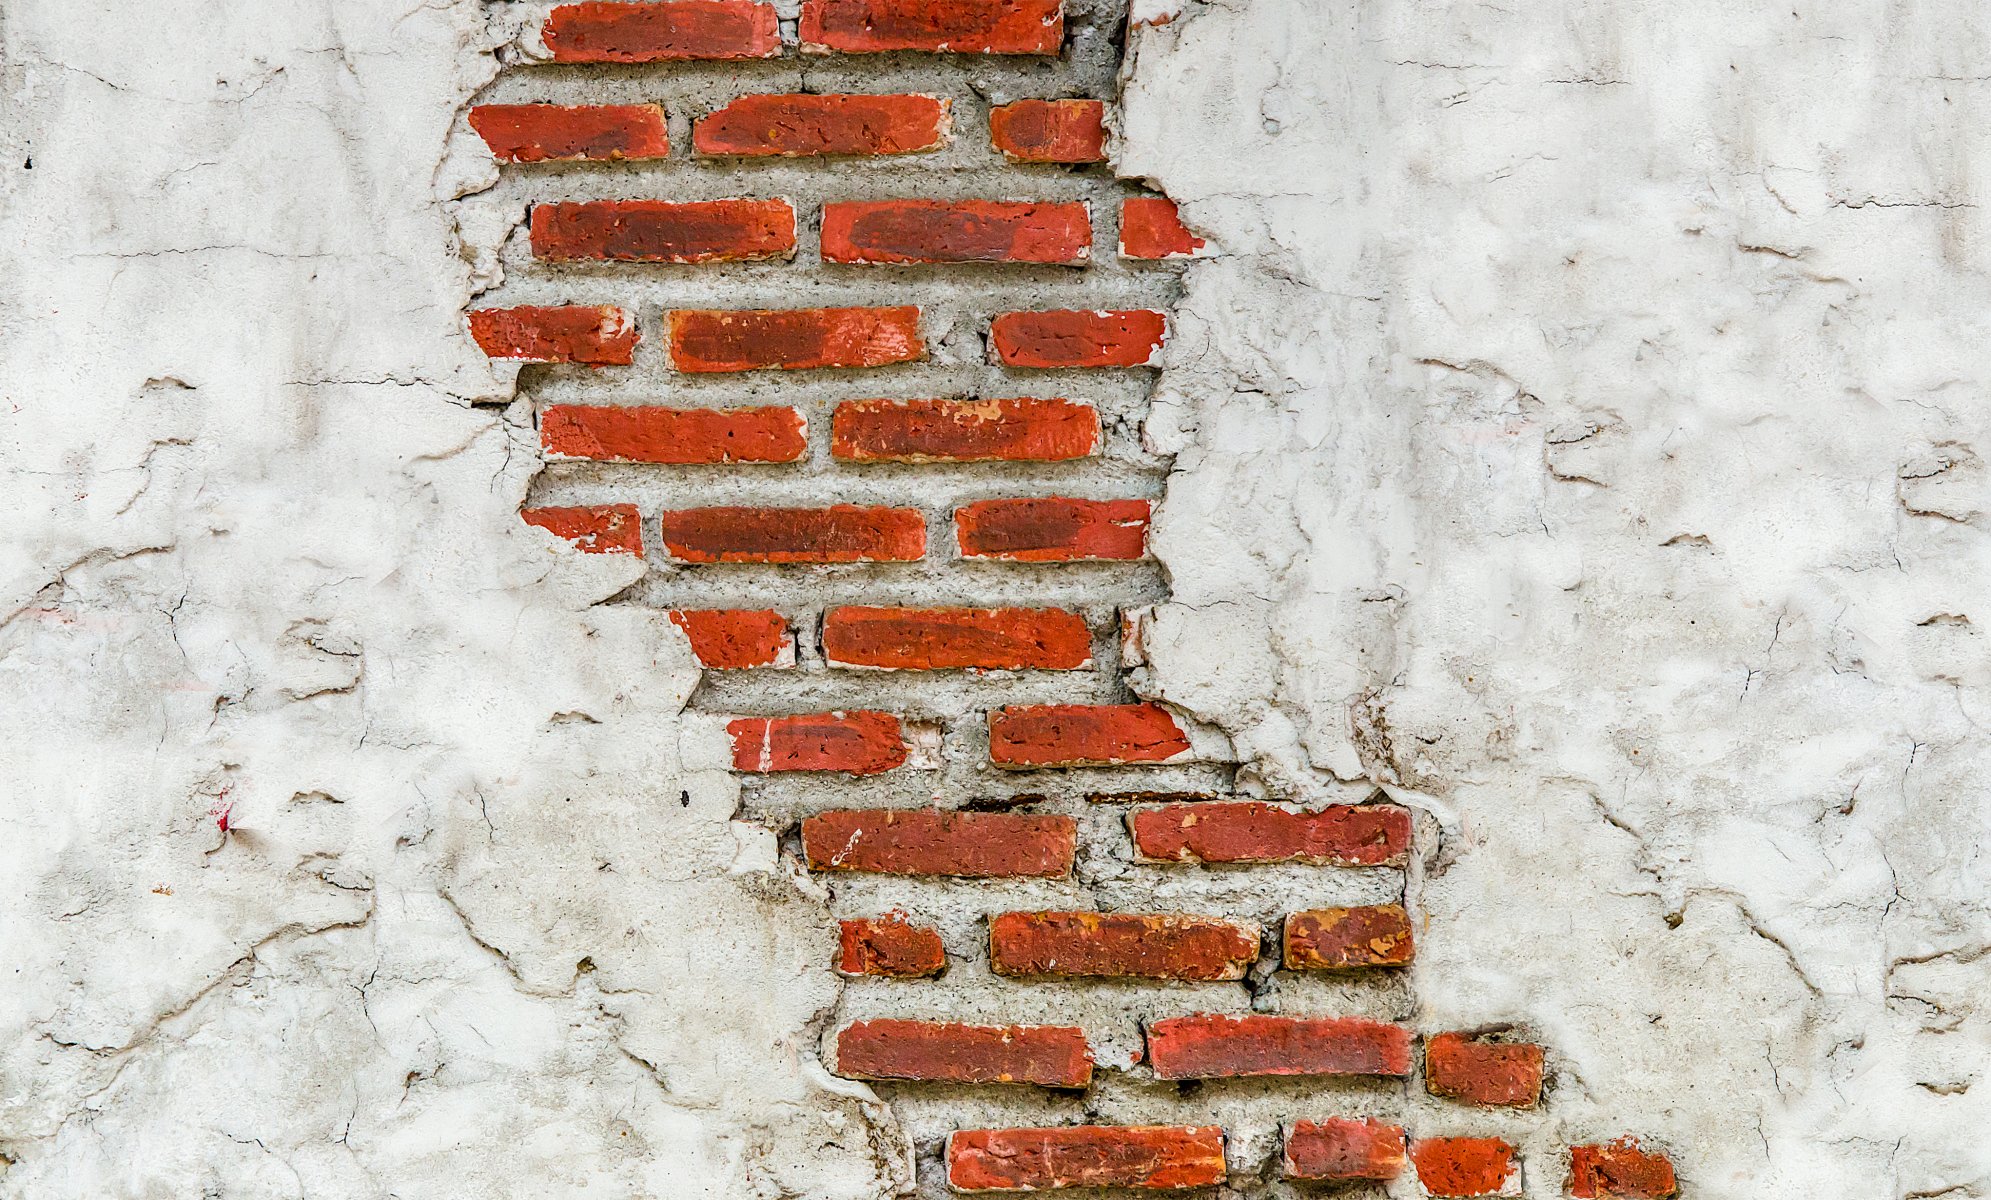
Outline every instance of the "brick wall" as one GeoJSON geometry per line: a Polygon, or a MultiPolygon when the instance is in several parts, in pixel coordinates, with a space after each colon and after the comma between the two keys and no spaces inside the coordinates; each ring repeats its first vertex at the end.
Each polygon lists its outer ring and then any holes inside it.
{"type": "Polygon", "coordinates": [[[1422,1030],[1409,974],[1420,932],[1406,880],[1414,823],[1389,800],[1308,807],[1235,794],[1221,738],[1128,691],[1123,631],[1167,591],[1145,537],[1169,465],[1143,450],[1139,427],[1185,261],[1210,251],[1163,199],[1115,178],[1104,161],[1124,5],[1100,0],[804,0],[796,23],[751,0],[660,0],[558,6],[544,28],[550,61],[509,70],[468,118],[508,169],[501,191],[532,206],[506,257],[507,284],[470,315],[470,331],[492,355],[539,363],[522,376],[547,460],[523,519],[592,552],[642,555],[649,569],[622,600],[668,610],[709,670],[692,704],[725,730],[750,818],[774,825],[825,887],[843,927],[833,969],[850,978],[818,1051],[831,1072],[873,1082],[916,1142],[923,1192],[1102,1185],[1283,1194],[1295,1181],[1415,1179],[1431,1195],[1547,1194],[1660,1197],[1675,1190],[1665,1157],[1613,1137],[1537,1154],[1557,1081],[1554,1053],[1518,1030],[1422,1030]]]}

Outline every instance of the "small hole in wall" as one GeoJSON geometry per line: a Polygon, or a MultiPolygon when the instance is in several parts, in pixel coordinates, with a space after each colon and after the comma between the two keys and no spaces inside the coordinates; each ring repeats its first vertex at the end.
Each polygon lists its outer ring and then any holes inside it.
{"type": "Polygon", "coordinates": [[[31,170],[33,169],[33,162],[31,157],[24,161],[24,169],[31,170]]]}
{"type": "Polygon", "coordinates": [[[689,808],[691,801],[688,790],[682,790],[680,800],[681,807],[689,808]]]}

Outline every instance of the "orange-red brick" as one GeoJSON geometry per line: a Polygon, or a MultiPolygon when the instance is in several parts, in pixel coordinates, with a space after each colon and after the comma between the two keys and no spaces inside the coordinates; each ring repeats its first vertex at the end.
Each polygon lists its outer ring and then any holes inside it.
{"type": "Polygon", "coordinates": [[[660,521],[664,545],[672,558],[687,563],[819,564],[882,561],[915,561],[924,554],[925,534],[923,516],[913,509],[837,505],[818,509],[739,507],[718,507],[664,512],[660,521]]]}
{"type": "Polygon", "coordinates": [[[881,52],[897,50],[1010,54],[1058,54],[1063,42],[1062,0],[803,0],[799,30],[800,45],[805,52],[881,52]]]}
{"type": "Polygon", "coordinates": [[[795,409],[783,406],[721,410],[679,409],[659,407],[553,405],[541,417],[541,442],[548,458],[662,464],[787,463],[800,461],[807,453],[805,421],[795,409]]]}
{"type": "Polygon", "coordinates": [[[1427,1089],[1431,1094],[1483,1107],[1532,1107],[1538,1102],[1543,1076],[1543,1049],[1535,1044],[1486,1041],[1469,1033],[1449,1032],[1432,1036],[1426,1041],[1425,1078],[1427,1089]]]}
{"type": "Polygon", "coordinates": [[[1087,208],[1083,202],[1031,202],[897,199],[899,200],[827,202],[822,208],[821,253],[826,262],[857,264],[1021,263],[1066,265],[1083,263],[1089,255],[1092,236],[1087,208]]]}
{"type": "Polygon", "coordinates": [[[1144,861],[1250,864],[1298,862],[1314,865],[1369,866],[1401,863],[1408,849],[1412,827],[1408,811],[1395,805],[1335,805],[1311,812],[1263,802],[1187,803],[1137,810],[1129,815],[1128,822],[1137,857],[1144,861]]]}
{"type": "Polygon", "coordinates": [[[1004,707],[989,713],[990,761],[1001,767],[1026,768],[1166,762],[1187,752],[1191,746],[1185,734],[1167,710],[1155,704],[1122,705],[1049,705],[1004,707]]]}
{"type": "Polygon", "coordinates": [[[856,1022],[840,1031],[837,1038],[837,1074],[846,1078],[967,1083],[1015,1083],[1067,1089],[1082,1089],[1090,1083],[1093,1064],[1082,1029],[1062,1026],[989,1026],[893,1019],[856,1022]]]}
{"type": "Polygon", "coordinates": [[[1077,824],[1072,817],[1020,813],[882,809],[829,811],[803,820],[801,829],[804,853],[811,870],[852,871],[899,875],[975,878],[1062,877],[1069,874],[1074,858],[1077,824]]]}
{"type": "Polygon", "coordinates": [[[1010,912],[993,915],[989,920],[991,969],[1002,976],[1121,977],[1216,981],[1241,979],[1258,954],[1260,932],[1255,924],[1181,915],[1080,912],[1010,912]]]}
{"type": "Polygon", "coordinates": [[[639,335],[634,320],[626,310],[612,306],[527,306],[505,309],[486,309],[469,312],[470,331],[482,350],[492,358],[539,363],[573,363],[593,366],[630,364],[639,335]]]}
{"type": "Polygon", "coordinates": [[[936,399],[847,401],[837,406],[832,417],[831,452],[838,459],[863,462],[1063,461],[1091,456],[1099,450],[1101,421],[1092,406],[1061,399],[1017,398],[957,401],[936,399]]]}
{"type": "Polygon", "coordinates": [[[1401,1174],[1407,1164],[1405,1129],[1373,1118],[1333,1118],[1317,1121],[1296,1121],[1285,1134],[1282,1167],[1287,1178],[1319,1181],[1392,1180],[1401,1174]]]}
{"type": "Polygon", "coordinates": [[[956,1192],[1025,1191],[1073,1188],[1122,1188],[1164,1190],[1212,1187],[1226,1179],[1223,1133],[1218,1127],[1064,1126],[1048,1128],[956,1131],[948,1137],[946,1152],[948,1183],[956,1192]]]}
{"type": "Polygon", "coordinates": [[[946,968],[946,957],[941,935],[933,927],[912,923],[901,913],[893,912],[877,918],[845,919],[840,921],[837,970],[844,975],[910,979],[927,978],[938,975],[946,968]]]}
{"type": "Polygon", "coordinates": [[[1577,1200],[1664,1200],[1677,1194],[1677,1180],[1670,1160],[1665,1155],[1646,1150],[1635,1138],[1621,1137],[1609,1143],[1572,1146],[1569,1194],[1577,1200]]]}
{"type": "Polygon", "coordinates": [[[1370,906],[1327,908],[1289,914],[1284,924],[1284,964],[1288,970],[1329,970],[1408,965],[1415,954],[1411,922],[1404,907],[1396,904],[1370,906]]]}
{"type": "Polygon", "coordinates": [[[918,330],[919,309],[912,306],[877,308],[838,308],[734,311],[678,310],[667,313],[671,364],[679,371],[694,373],[732,372],[762,369],[866,368],[920,360],[926,355],[918,330]]]}
{"type": "Polygon", "coordinates": [[[671,610],[668,618],[685,631],[695,656],[703,667],[718,669],[738,669],[784,665],[792,660],[793,643],[787,620],[781,613],[769,610],[671,610]]]}
{"type": "Polygon", "coordinates": [[[909,756],[898,717],[889,713],[870,711],[850,711],[775,717],[738,718],[728,723],[727,730],[732,741],[734,769],[754,773],[795,772],[843,772],[860,775],[881,773],[903,765],[909,756]]]}
{"type": "Polygon", "coordinates": [[[1011,161],[1030,163],[1084,164],[1104,161],[1103,102],[1085,99],[1044,100],[1031,99],[994,107],[990,115],[991,144],[1011,161]]]}
{"type": "Polygon", "coordinates": [[[543,39],[556,63],[637,63],[676,60],[761,58],[778,55],[781,45],[775,6],[750,0],[642,0],[638,2],[591,1],[554,7],[543,28],[543,39]]]}
{"type": "Polygon", "coordinates": [[[530,234],[534,254],[550,261],[604,260],[608,261],[687,264],[760,260],[791,257],[795,248],[795,213],[786,201],[735,199],[681,203],[653,200],[617,200],[540,204],[531,209],[530,234]]]}
{"type": "Polygon", "coordinates": [[[1108,311],[1079,311],[1008,312],[995,317],[991,325],[991,342],[996,360],[1006,366],[1040,369],[1087,367],[1134,367],[1152,365],[1166,334],[1166,315],[1154,310],[1108,311]]]}
{"type": "Polygon", "coordinates": [[[949,100],[923,95],[769,94],[742,96],[694,123],[693,147],[698,154],[757,157],[844,156],[896,155],[933,149],[945,144],[949,128],[949,100]]]}
{"type": "Polygon", "coordinates": [[[572,542],[582,551],[592,553],[621,553],[639,556],[643,553],[639,514],[635,505],[616,504],[599,506],[549,507],[522,510],[521,516],[526,523],[546,530],[572,542]]]}
{"type": "Polygon", "coordinates": [[[1154,1021],[1147,1026],[1147,1056],[1157,1078],[1171,1080],[1259,1076],[1406,1076],[1410,1070],[1411,1034],[1402,1026],[1358,1017],[1312,1018],[1202,1014],[1154,1021]]]}
{"type": "Polygon", "coordinates": [[[831,666],[910,670],[965,669],[1010,670],[1076,670],[1090,665],[1090,631],[1080,615],[1061,609],[924,609],[850,606],[829,609],[824,618],[822,636],[824,655],[831,666]]]}
{"type": "Polygon", "coordinates": [[[1204,248],[1205,242],[1190,232],[1182,222],[1174,201],[1159,197],[1135,197],[1122,201],[1119,252],[1125,258],[1152,260],[1193,256],[1204,248]]]}
{"type": "Polygon", "coordinates": [[[470,109],[469,122],[501,162],[531,163],[544,161],[654,159],[668,156],[668,136],[664,109],[656,104],[579,106],[534,103],[511,105],[478,105],[470,109]]]}
{"type": "Polygon", "coordinates": [[[1515,1147],[1502,1139],[1455,1137],[1418,1139],[1411,1142],[1410,1155],[1421,1185],[1429,1195],[1445,1199],[1518,1194],[1515,1147]]]}
{"type": "Polygon", "coordinates": [[[1023,562],[1046,562],[1096,560],[1134,560],[1145,556],[1151,504],[1144,500],[1095,500],[1050,497],[980,501],[961,506],[955,514],[958,549],[963,557],[984,557],[1023,562]]]}

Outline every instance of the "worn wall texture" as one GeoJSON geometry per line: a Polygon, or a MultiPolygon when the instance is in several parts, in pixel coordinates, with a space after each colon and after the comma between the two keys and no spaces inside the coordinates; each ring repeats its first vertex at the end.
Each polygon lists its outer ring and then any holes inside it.
{"type": "MultiPolygon", "coordinates": [[[[1001,700],[1165,701],[1217,759],[1141,777],[1317,805],[1387,798],[1418,813],[1407,879],[1286,866],[1167,879],[1113,857],[1119,810],[1081,820],[1087,848],[1069,884],[826,884],[785,834],[798,816],[853,800],[900,807],[1048,794],[1032,811],[1083,816],[1089,777],[991,779],[971,727],[998,681],[878,682],[876,695],[944,730],[938,767],[878,783],[739,780],[713,752],[713,714],[799,712],[861,697],[810,649],[786,683],[702,672],[664,607],[709,598],[655,562],[575,550],[518,518],[530,504],[639,501],[647,535],[664,507],[724,481],[542,468],[538,417],[559,399],[677,402],[648,340],[630,377],[491,366],[463,313],[498,303],[630,302],[647,333],[662,306],[805,303],[770,266],[698,275],[544,275],[517,229],[528,203],[609,195],[844,197],[814,174],[502,175],[465,118],[474,100],[629,102],[668,92],[675,124],[726,92],[727,69],[612,68],[597,81],[532,65],[545,6],[475,0],[12,0],[0,9],[0,447],[13,526],[1,552],[0,1197],[667,1196],[857,1198],[940,1191],[939,1138],[964,1124],[1223,1122],[1233,1195],[1276,1195],[1280,1123],[1350,1111],[1519,1145],[1528,1197],[1564,1194],[1568,1145],[1635,1133],[1671,1157],[1686,1197],[1980,1197],[1988,1195],[1984,673],[1978,635],[1988,483],[1979,451],[1987,295],[1977,181],[1991,25],[1965,3],[1460,5],[1137,0],[1122,59],[1116,5],[1072,2],[1068,71],[898,62],[876,84],[848,65],[758,63],[735,90],[953,90],[962,122],[934,194],[1091,200],[1096,218],[1144,186],[1173,196],[1209,252],[1157,275],[1100,263],[1099,296],[1174,309],[1161,369],[1089,394],[1110,418],[1099,493],[1157,497],[1151,566],[968,589],[910,571],[881,597],[852,573],[770,575],[715,602],[786,608],[870,600],[1070,604],[1093,622],[1099,674],[1080,684],[1026,678],[1001,700]],[[1306,904],[1377,903],[1398,893],[1419,920],[1416,963],[1373,988],[1264,974],[1236,985],[1029,985],[1005,1006],[972,946],[987,912],[1016,907],[1181,908],[1267,921],[1306,904]],[[1158,1083],[1131,1061],[1156,995],[1231,1013],[1357,1009],[1428,1032],[1504,1027],[1547,1049],[1545,1097],[1527,1113],[1446,1105],[1411,1081],[1158,1083]],[[860,1083],[835,1076],[834,1029],[858,1016],[924,1016],[1085,1024],[1103,1076],[1086,1095],[860,1083]],[[1114,101],[1113,170],[1006,183],[970,151],[988,103],[1085,91],[1114,101]],[[922,907],[960,958],[938,984],[841,980],[830,970],[840,917],[922,907]],[[1104,631],[1113,608],[1150,606],[1128,658],[1104,631]]],[[[988,311],[1083,299],[1075,284],[1015,274],[956,276],[927,331],[939,373],[821,392],[763,379],[754,401],[813,405],[956,384],[988,311]]],[[[903,304],[904,277],[815,272],[800,285],[843,303],[903,304]]],[[[934,515],[997,475],[955,474],[933,486],[934,515]]],[[[843,498],[813,473],[777,500],[843,498]]],[[[852,196],[925,186],[875,173],[852,196]]]]}

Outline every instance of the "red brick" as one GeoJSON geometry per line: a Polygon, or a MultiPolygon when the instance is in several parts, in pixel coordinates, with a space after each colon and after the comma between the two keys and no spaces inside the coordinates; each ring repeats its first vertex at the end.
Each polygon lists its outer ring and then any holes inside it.
{"type": "Polygon", "coordinates": [[[946,1152],[949,1186],[958,1192],[1026,1191],[1073,1188],[1119,1188],[1166,1190],[1213,1187],[1226,1179],[1223,1132],[1219,1127],[1097,1126],[1065,1126],[1049,1128],[957,1131],[948,1137],[946,1152]]]}
{"type": "Polygon", "coordinates": [[[1431,1094],[1483,1107],[1532,1107],[1538,1102],[1543,1076],[1543,1048],[1534,1044],[1485,1041],[1469,1033],[1451,1032],[1432,1035],[1426,1042],[1425,1085],[1431,1094]]]}
{"type": "Polygon", "coordinates": [[[878,918],[840,920],[837,970],[846,975],[911,979],[937,976],[945,969],[946,957],[940,933],[931,927],[913,924],[901,913],[894,912],[878,918]]]}
{"type": "Polygon", "coordinates": [[[991,970],[1004,976],[1123,977],[1217,981],[1241,979],[1258,954],[1260,933],[1254,924],[1180,915],[1079,912],[1007,912],[989,917],[991,970]]]}
{"type": "Polygon", "coordinates": [[[923,609],[847,606],[827,611],[822,632],[824,654],[831,666],[911,670],[962,669],[1011,670],[1077,670],[1091,665],[1091,633],[1080,615],[1061,609],[923,609]]]}
{"type": "Polygon", "coordinates": [[[1000,767],[1025,768],[1165,762],[1188,752],[1191,744],[1168,710],[1153,704],[1124,705],[1050,705],[1005,707],[990,712],[990,759],[1000,767]]]}
{"type": "Polygon", "coordinates": [[[1102,101],[1085,99],[1044,100],[1032,99],[995,107],[990,114],[991,141],[995,148],[1013,162],[1079,164],[1105,161],[1102,101]]]}
{"type": "Polygon", "coordinates": [[[611,306],[527,307],[488,309],[469,312],[470,329],[479,346],[492,358],[541,363],[575,363],[592,366],[630,364],[639,337],[633,318],[626,310],[611,306]]]}
{"type": "Polygon", "coordinates": [[[1138,860],[1147,861],[1253,864],[1297,862],[1313,865],[1368,866],[1400,864],[1408,850],[1411,828],[1409,811],[1393,805],[1335,805],[1316,811],[1295,810],[1278,804],[1255,802],[1177,804],[1133,811],[1127,818],[1138,860]]]}
{"type": "Polygon", "coordinates": [[[565,106],[543,103],[509,105],[478,105],[470,109],[469,122],[501,162],[532,163],[541,161],[651,159],[668,157],[668,137],[664,109],[658,105],[565,106]]]}
{"type": "Polygon", "coordinates": [[[973,878],[1062,877],[1071,873],[1076,841],[1076,820],[1065,816],[999,812],[962,812],[929,809],[921,810],[843,810],[826,812],[803,820],[801,829],[804,853],[810,869],[820,871],[852,871],[899,875],[973,878]]]}
{"type": "Polygon", "coordinates": [[[1147,1027],[1147,1056],[1157,1078],[1167,1080],[1260,1076],[1402,1076],[1410,1074],[1411,1033],[1402,1026],[1357,1017],[1308,1018],[1203,1014],[1153,1021],[1147,1027]]]}
{"type": "Polygon", "coordinates": [[[990,263],[1082,264],[1089,256],[1092,231],[1084,202],[1028,202],[900,199],[901,200],[828,202],[822,208],[821,251],[824,261],[855,264],[990,263]]]}
{"type": "Polygon", "coordinates": [[[779,55],[781,46],[775,6],[746,0],[644,0],[640,2],[600,2],[595,0],[555,7],[543,27],[543,38],[556,63],[638,63],[674,60],[763,58],[779,55]]]}
{"type": "Polygon", "coordinates": [[[848,401],[837,406],[832,417],[831,453],[838,459],[863,462],[1065,461],[1097,454],[1100,441],[1100,420],[1092,406],[1061,399],[1017,398],[957,401],[933,399],[848,401]]]}
{"type": "Polygon", "coordinates": [[[1662,1154],[1648,1151],[1634,1138],[1622,1137],[1607,1143],[1572,1146],[1569,1194],[1579,1200],[1664,1200],[1677,1194],[1677,1180],[1670,1160],[1662,1154]]]}
{"type": "Polygon", "coordinates": [[[875,1020],[852,1023],[837,1034],[837,1075],[867,1080],[906,1080],[963,1083],[1018,1083],[1080,1090],[1090,1083],[1093,1064],[1082,1029],[1071,1026],[987,1026],[908,1020],[875,1020]]]}
{"type": "Polygon", "coordinates": [[[955,512],[958,547],[963,557],[983,557],[1022,562],[1141,559],[1145,554],[1151,504],[1144,500],[1092,500],[1052,497],[980,501],[964,505],[955,512]]]}
{"type": "Polygon", "coordinates": [[[1407,1165],[1405,1129],[1373,1118],[1334,1118],[1318,1121],[1296,1121],[1284,1137],[1283,1171],[1288,1178],[1308,1180],[1394,1180],[1407,1165]]]}
{"type": "Polygon", "coordinates": [[[795,247],[795,213],[785,200],[733,200],[681,203],[652,200],[620,200],[541,204],[532,208],[530,224],[532,249],[538,257],[551,261],[595,260],[684,264],[762,260],[792,257],[795,247]]]}
{"type": "Polygon", "coordinates": [[[1330,970],[1407,965],[1413,960],[1414,946],[1410,917],[1400,904],[1328,908],[1289,914],[1284,924],[1284,964],[1288,970],[1330,970]]]}
{"type": "Polygon", "coordinates": [[[894,714],[871,711],[849,711],[767,718],[763,717],[739,718],[728,723],[727,730],[733,744],[734,769],[745,772],[837,771],[860,775],[881,773],[901,766],[909,758],[899,720],[894,714]]]}
{"type": "Polygon", "coordinates": [[[1135,259],[1162,259],[1192,256],[1204,248],[1205,242],[1191,233],[1181,221],[1175,203],[1165,198],[1153,197],[1135,197],[1122,201],[1119,251],[1123,257],[1135,259]]]}
{"type": "Polygon", "coordinates": [[[1125,311],[1055,311],[1003,313],[995,317],[991,326],[991,342],[997,361],[1011,367],[1046,369],[1077,367],[1134,367],[1151,365],[1165,338],[1166,318],[1159,310],[1125,311]]]}
{"type": "Polygon", "coordinates": [[[673,560],[688,563],[814,564],[918,560],[924,554],[924,519],[918,510],[840,505],[819,509],[720,507],[663,512],[660,526],[665,546],[673,560]]]}
{"type": "Polygon", "coordinates": [[[633,504],[570,507],[547,507],[522,510],[521,516],[525,522],[571,541],[582,551],[592,553],[625,553],[639,556],[643,553],[638,510],[633,504]]]}
{"type": "Polygon", "coordinates": [[[787,665],[792,662],[793,643],[786,618],[779,612],[768,610],[671,610],[668,615],[671,621],[685,630],[695,655],[703,667],[718,669],[738,669],[787,665]]]}
{"type": "Polygon", "coordinates": [[[1514,1146],[1498,1138],[1430,1138],[1413,1140],[1410,1145],[1410,1155],[1421,1185],[1433,1197],[1454,1198],[1519,1194],[1514,1146]]]}
{"type": "Polygon", "coordinates": [[[694,373],[734,372],[766,368],[795,369],[873,367],[923,359],[926,353],[918,331],[919,310],[911,305],[902,307],[724,311],[679,310],[668,313],[671,364],[679,371],[694,373]]]}
{"type": "Polygon", "coordinates": [[[1062,0],[803,0],[799,32],[801,47],[805,52],[878,52],[899,50],[1009,54],[1059,54],[1063,39],[1062,0]]]}
{"type": "Polygon", "coordinates": [[[777,94],[743,96],[695,122],[693,132],[694,150],[701,155],[766,157],[894,155],[934,149],[945,144],[950,126],[950,101],[924,95],[777,94]]]}
{"type": "Polygon", "coordinates": [[[795,409],[783,406],[721,410],[678,409],[657,407],[553,405],[541,417],[541,441],[548,458],[664,464],[790,463],[803,459],[807,452],[804,420],[795,409]]]}

